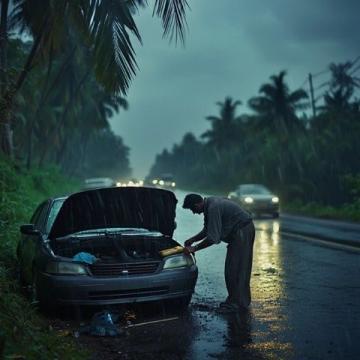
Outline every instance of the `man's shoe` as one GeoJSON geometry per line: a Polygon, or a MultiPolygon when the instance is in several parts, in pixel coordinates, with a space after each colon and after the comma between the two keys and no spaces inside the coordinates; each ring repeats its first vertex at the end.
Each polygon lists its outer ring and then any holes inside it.
{"type": "Polygon", "coordinates": [[[221,303],[217,311],[219,313],[224,314],[228,314],[237,312],[239,309],[238,305],[233,303],[221,303]]]}

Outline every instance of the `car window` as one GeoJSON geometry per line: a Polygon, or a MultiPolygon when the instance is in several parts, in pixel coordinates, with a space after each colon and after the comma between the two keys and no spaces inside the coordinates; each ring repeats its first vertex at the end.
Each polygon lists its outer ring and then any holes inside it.
{"type": "Polygon", "coordinates": [[[34,224],[36,229],[43,230],[47,215],[49,202],[47,201],[43,203],[42,202],[40,210],[39,215],[34,224]]]}
{"type": "Polygon", "coordinates": [[[245,186],[240,186],[238,192],[243,195],[246,194],[262,195],[271,193],[270,192],[270,191],[263,186],[261,185],[243,185],[245,186]]]}
{"type": "Polygon", "coordinates": [[[55,200],[52,205],[49,213],[47,222],[46,227],[46,233],[49,233],[52,226],[54,222],[56,217],[60,210],[65,200],[66,199],[58,199],[60,200],[55,200]]]}

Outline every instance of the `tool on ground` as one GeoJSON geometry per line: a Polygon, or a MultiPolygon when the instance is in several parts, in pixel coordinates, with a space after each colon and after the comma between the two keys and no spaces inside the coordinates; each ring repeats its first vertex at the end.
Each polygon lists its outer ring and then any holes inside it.
{"type": "Polygon", "coordinates": [[[156,320],[150,321],[134,324],[127,325],[126,328],[138,327],[141,326],[153,324],[165,322],[176,320],[180,319],[178,318],[180,317],[170,317],[172,318],[168,318],[156,320]]]}

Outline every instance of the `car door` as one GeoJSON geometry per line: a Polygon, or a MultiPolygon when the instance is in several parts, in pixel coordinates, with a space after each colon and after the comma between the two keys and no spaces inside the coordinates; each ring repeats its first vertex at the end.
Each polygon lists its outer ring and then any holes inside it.
{"type": "Polygon", "coordinates": [[[42,239],[41,234],[43,233],[49,206],[49,202],[45,201],[37,209],[31,219],[31,223],[34,224],[35,229],[41,232],[38,234],[30,235],[26,235],[22,234],[21,239],[19,251],[19,257],[22,276],[23,280],[28,284],[30,284],[32,280],[33,264],[36,252],[42,239]]]}

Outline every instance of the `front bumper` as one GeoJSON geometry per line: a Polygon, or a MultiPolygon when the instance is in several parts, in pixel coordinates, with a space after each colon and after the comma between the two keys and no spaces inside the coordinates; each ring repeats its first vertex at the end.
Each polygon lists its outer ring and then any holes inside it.
{"type": "Polygon", "coordinates": [[[264,213],[278,213],[279,211],[279,204],[273,203],[262,203],[254,201],[253,203],[249,204],[243,203],[243,207],[247,210],[251,212],[264,213]]]}
{"type": "Polygon", "coordinates": [[[112,277],[73,276],[53,275],[41,272],[38,276],[38,295],[41,302],[54,306],[63,305],[106,305],[156,301],[168,299],[180,298],[189,296],[193,293],[198,274],[198,270],[195,264],[191,268],[186,268],[162,271],[149,275],[132,275],[112,277]]]}

